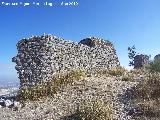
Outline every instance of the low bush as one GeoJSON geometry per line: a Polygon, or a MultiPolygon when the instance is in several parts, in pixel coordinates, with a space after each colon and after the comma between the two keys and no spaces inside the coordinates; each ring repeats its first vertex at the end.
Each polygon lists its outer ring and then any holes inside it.
{"type": "Polygon", "coordinates": [[[160,72],[160,59],[156,60],[155,60],[151,62],[150,63],[150,67],[149,67],[152,73],[153,72],[160,72]]]}
{"type": "Polygon", "coordinates": [[[144,77],[146,78],[138,84],[135,88],[134,100],[133,100],[135,104],[137,104],[140,109],[142,113],[141,115],[136,117],[135,119],[141,119],[145,118],[150,120],[154,119],[158,119],[160,116],[160,101],[159,103],[160,99],[160,74],[159,74],[155,72],[153,73],[148,73],[148,75],[144,77]]]}
{"type": "Polygon", "coordinates": [[[76,113],[76,120],[113,120],[114,111],[113,110],[112,106],[109,104],[104,103],[102,100],[84,100],[79,106],[76,113]]]}

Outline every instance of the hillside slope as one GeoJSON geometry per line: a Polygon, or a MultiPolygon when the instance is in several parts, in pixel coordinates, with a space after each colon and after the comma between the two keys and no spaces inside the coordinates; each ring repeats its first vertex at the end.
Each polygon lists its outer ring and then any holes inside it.
{"type": "Polygon", "coordinates": [[[131,119],[126,115],[127,113],[124,108],[127,104],[127,102],[125,106],[122,99],[126,99],[128,101],[126,97],[119,97],[124,94],[127,89],[129,89],[137,84],[137,82],[122,81],[117,79],[115,78],[117,77],[108,77],[102,76],[100,77],[87,77],[82,80],[78,81],[75,81],[72,85],[68,85],[65,87],[60,89],[60,91],[56,94],[55,94],[53,98],[49,98],[43,99],[39,101],[29,102],[27,102],[26,106],[22,108],[17,111],[13,111],[12,109],[8,108],[0,108],[0,116],[1,120],[10,120],[8,119],[15,120],[57,120],[72,119],[72,120],[76,119],[74,115],[76,112],[77,106],[81,104],[83,100],[84,101],[101,100],[106,104],[109,104],[113,110],[113,116],[110,120],[119,120],[126,119],[124,120],[131,119]]]}

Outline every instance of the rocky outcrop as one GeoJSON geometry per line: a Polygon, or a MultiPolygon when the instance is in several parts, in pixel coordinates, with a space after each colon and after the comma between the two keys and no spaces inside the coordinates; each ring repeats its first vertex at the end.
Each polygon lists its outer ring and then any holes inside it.
{"type": "Polygon", "coordinates": [[[150,56],[146,55],[140,54],[142,55],[136,55],[134,59],[134,67],[135,69],[147,66],[149,63],[149,57],[150,56]]]}
{"type": "Polygon", "coordinates": [[[35,36],[27,39],[23,39],[18,42],[17,46],[18,52],[17,56],[13,57],[12,61],[16,63],[17,64],[15,68],[18,72],[21,86],[31,86],[36,84],[45,82],[51,79],[55,73],[63,71],[67,71],[73,69],[79,69],[77,68],[88,70],[86,71],[92,72],[97,69],[109,68],[116,67],[120,65],[116,52],[111,42],[101,39],[93,37],[85,39],[79,42],[79,44],[75,44],[74,42],[67,41],[61,38],[56,37],[51,35],[43,35],[41,36],[35,36]]]}
{"type": "Polygon", "coordinates": [[[160,54],[157,54],[154,58],[154,60],[160,60],[160,54]]]}

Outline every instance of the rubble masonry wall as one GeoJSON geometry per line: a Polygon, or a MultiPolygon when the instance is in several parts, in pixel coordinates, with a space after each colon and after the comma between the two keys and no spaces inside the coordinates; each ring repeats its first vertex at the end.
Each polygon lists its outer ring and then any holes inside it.
{"type": "MultiPolygon", "coordinates": [[[[66,71],[68,71],[72,69],[78,69],[78,68],[87,70],[88,71],[92,71],[96,69],[104,69],[109,68],[116,67],[120,65],[116,52],[112,44],[108,41],[104,41],[103,39],[97,38],[87,38],[86,40],[89,41],[99,41],[100,44],[92,46],[81,44],[76,44],[73,42],[67,41],[61,38],[56,37],[51,35],[44,35],[40,36],[35,36],[27,39],[23,39],[18,42],[17,45],[18,54],[14,57],[13,56],[12,61],[16,63],[16,67],[15,67],[19,75],[20,83],[21,86],[30,85],[34,85],[37,83],[42,83],[47,81],[51,79],[53,75],[57,72],[66,71]]],[[[85,39],[84,38],[83,43],[85,40],[85,39]]]]}

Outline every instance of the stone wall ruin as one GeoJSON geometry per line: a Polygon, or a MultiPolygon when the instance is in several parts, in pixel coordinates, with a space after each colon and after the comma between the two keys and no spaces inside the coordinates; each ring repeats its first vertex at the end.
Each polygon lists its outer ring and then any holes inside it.
{"type": "Polygon", "coordinates": [[[120,65],[116,52],[111,42],[103,40],[103,39],[93,37],[87,38],[79,42],[79,44],[75,44],[74,42],[67,41],[61,38],[55,37],[57,36],[47,35],[44,35],[40,36],[35,36],[27,39],[23,39],[18,42],[17,45],[18,53],[14,58],[13,56],[12,61],[16,63],[16,67],[15,68],[18,72],[21,86],[31,86],[36,84],[45,82],[51,79],[55,73],[63,71],[68,71],[72,69],[78,69],[76,68],[84,69],[88,71],[92,71],[96,69],[104,69],[109,68],[116,67],[120,65]]]}
{"type": "Polygon", "coordinates": [[[155,61],[160,60],[160,54],[157,54],[154,58],[155,61]]]}
{"type": "Polygon", "coordinates": [[[134,68],[136,69],[147,66],[148,64],[149,66],[149,56],[147,55],[140,54],[142,55],[136,55],[134,59],[134,68]]]}

